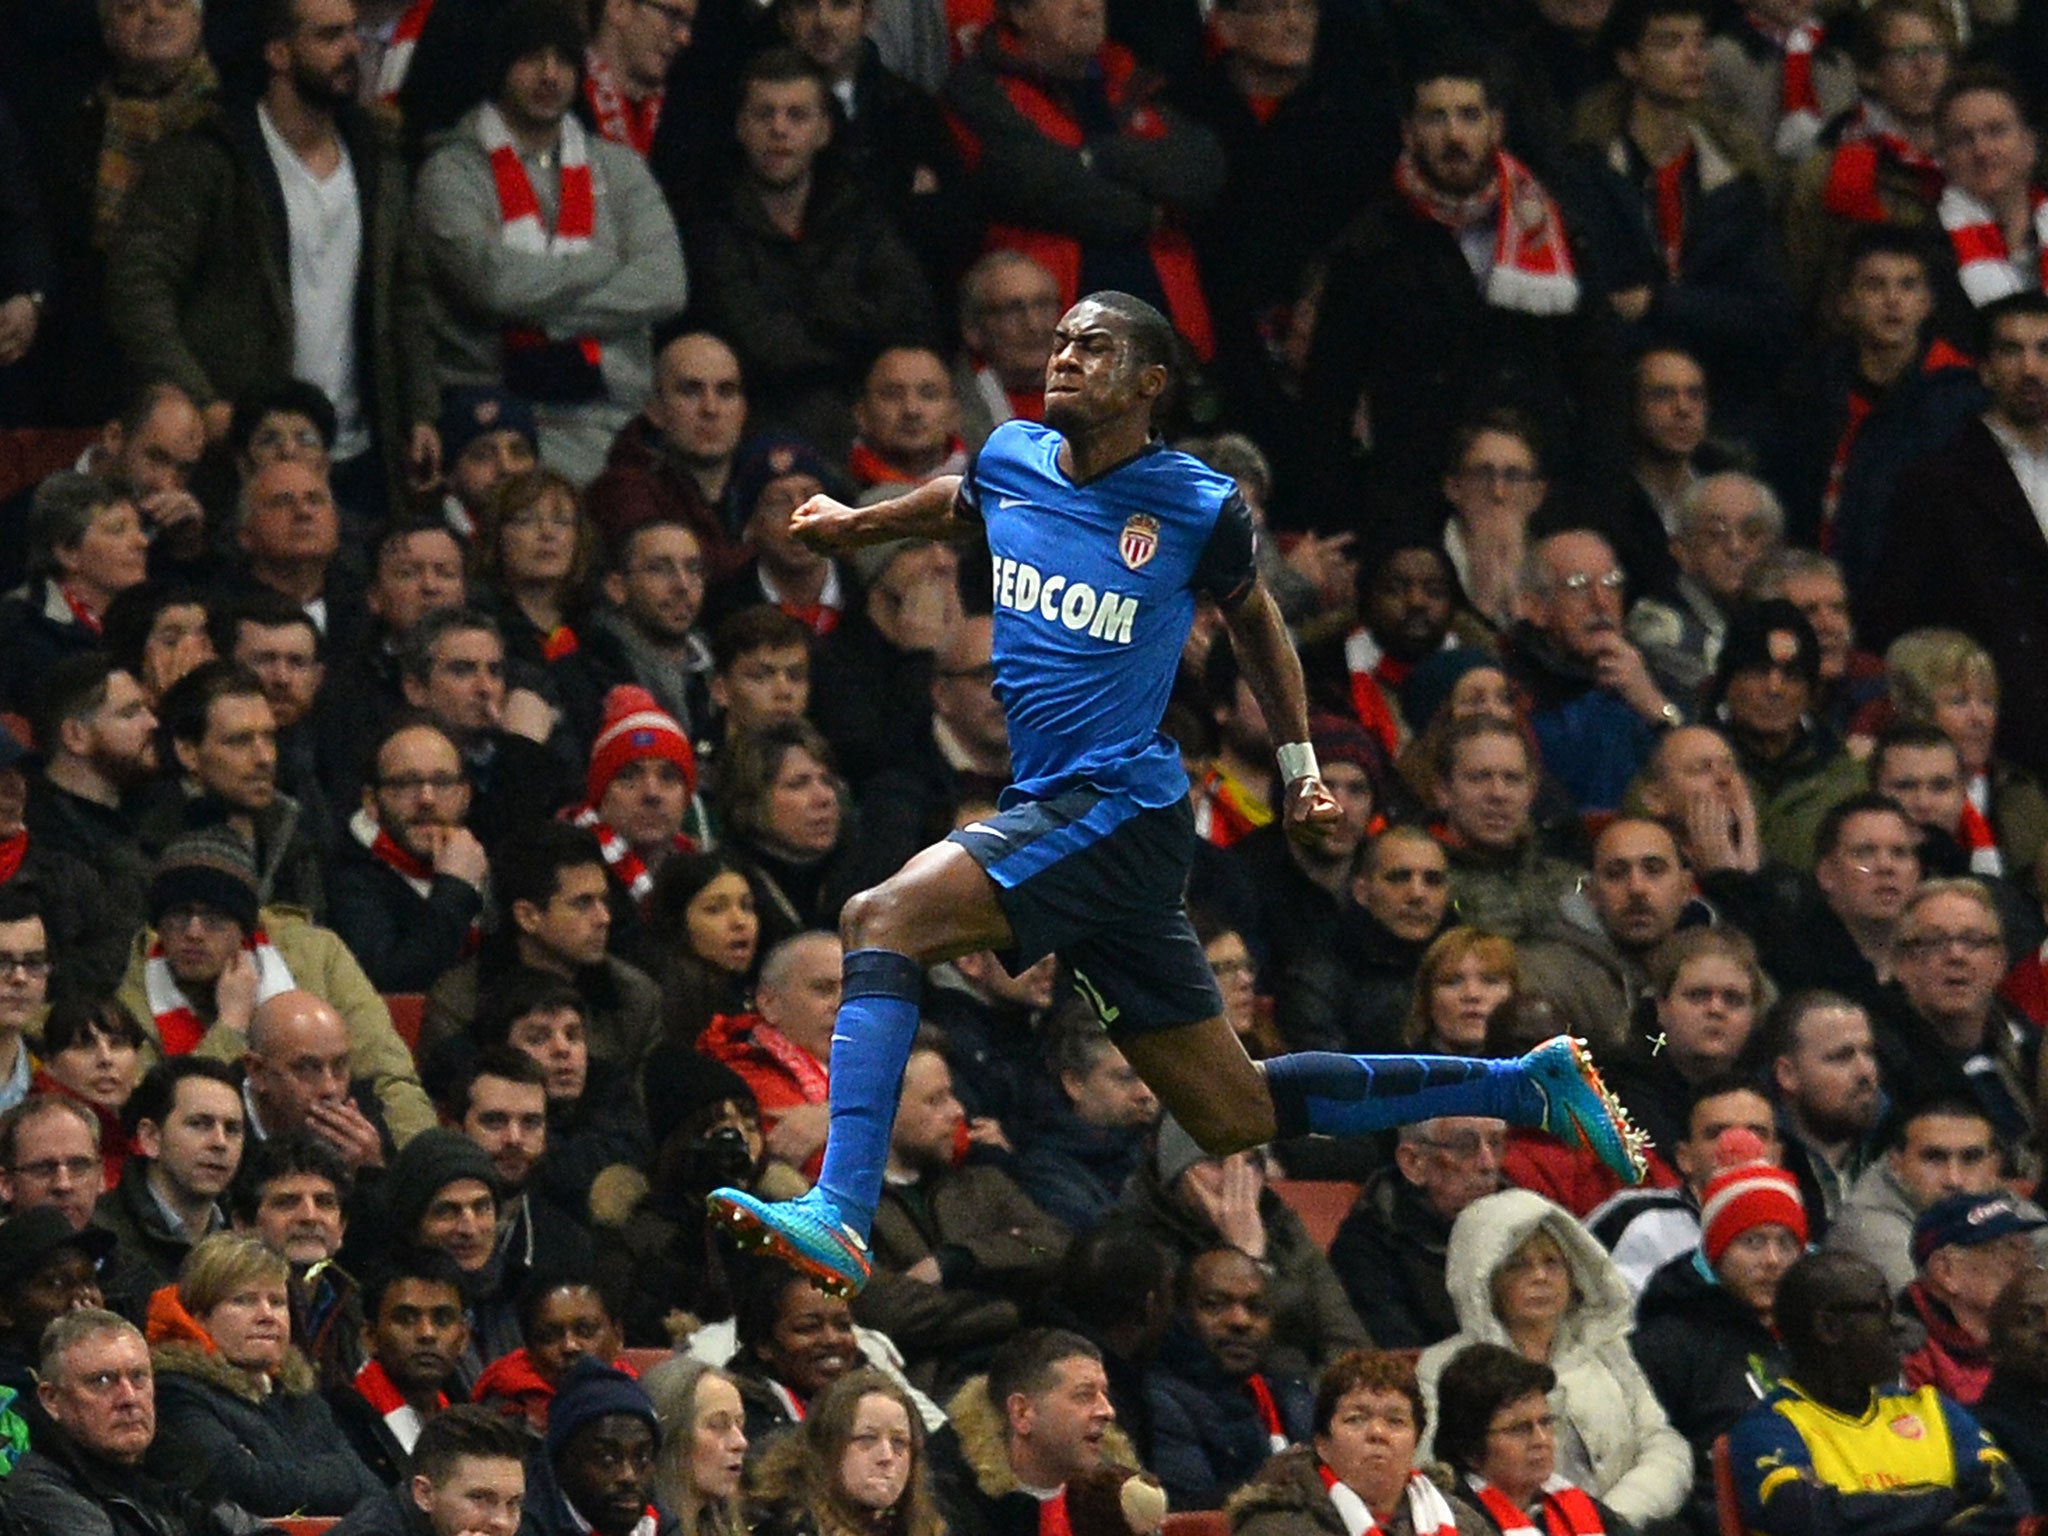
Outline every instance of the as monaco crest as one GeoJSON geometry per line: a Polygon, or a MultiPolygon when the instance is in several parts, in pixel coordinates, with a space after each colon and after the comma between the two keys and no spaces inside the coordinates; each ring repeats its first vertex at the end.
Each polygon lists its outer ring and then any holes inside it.
{"type": "Polygon", "coordinates": [[[1119,548],[1122,559],[1129,569],[1136,570],[1148,563],[1157,552],[1160,525],[1157,519],[1143,513],[1130,516],[1120,535],[1119,548]]]}

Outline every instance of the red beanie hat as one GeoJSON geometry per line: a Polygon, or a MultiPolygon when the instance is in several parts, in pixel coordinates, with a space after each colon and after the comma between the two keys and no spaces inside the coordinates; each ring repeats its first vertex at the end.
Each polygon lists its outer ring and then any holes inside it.
{"type": "Polygon", "coordinates": [[[631,684],[613,687],[605,697],[602,726],[593,744],[587,779],[588,803],[594,807],[600,802],[614,777],[629,763],[649,758],[663,758],[675,764],[682,774],[688,791],[694,795],[697,777],[694,749],[674,717],[662,710],[648,690],[631,684]]]}
{"type": "Polygon", "coordinates": [[[1715,1162],[1721,1169],[1708,1185],[1702,1201],[1701,1247],[1710,1265],[1717,1264],[1727,1247],[1740,1235],[1759,1226],[1775,1224],[1788,1228],[1803,1247],[1808,1238],[1808,1223],[1797,1182],[1789,1172],[1764,1160],[1764,1145],[1758,1135],[1742,1127],[1724,1131],[1715,1144],[1715,1162]]]}

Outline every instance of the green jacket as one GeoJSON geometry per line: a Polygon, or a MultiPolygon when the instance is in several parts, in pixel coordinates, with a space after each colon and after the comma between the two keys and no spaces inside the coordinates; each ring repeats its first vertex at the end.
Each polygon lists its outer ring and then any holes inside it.
{"type": "MultiPolygon", "coordinates": [[[[293,332],[287,227],[281,189],[252,106],[212,118],[157,146],[127,203],[108,260],[106,315],[109,331],[123,350],[131,380],[173,380],[203,407],[292,373],[293,332]]],[[[338,119],[357,182],[362,209],[362,246],[356,309],[358,380],[365,416],[395,489],[402,489],[411,426],[439,419],[438,389],[428,337],[428,295],[425,275],[411,231],[409,180],[392,139],[369,114],[350,107],[338,119]]]]}
{"type": "MultiPolygon", "coordinates": [[[[342,1016],[351,1038],[351,1077],[371,1077],[393,1139],[401,1147],[416,1133],[438,1123],[438,1117],[417,1076],[412,1055],[394,1028],[385,1002],[337,935],[312,923],[300,909],[275,905],[262,909],[262,927],[300,989],[319,995],[342,1016]]],[[[145,1063],[161,1056],[161,1041],[145,991],[145,965],[156,935],[147,927],[137,937],[116,997],[138,1020],[146,1038],[145,1063]]],[[[195,1053],[237,1063],[247,1051],[245,1035],[211,1021],[195,1053]]],[[[200,1018],[208,1020],[215,1006],[211,995],[187,996],[200,1018]]]]}

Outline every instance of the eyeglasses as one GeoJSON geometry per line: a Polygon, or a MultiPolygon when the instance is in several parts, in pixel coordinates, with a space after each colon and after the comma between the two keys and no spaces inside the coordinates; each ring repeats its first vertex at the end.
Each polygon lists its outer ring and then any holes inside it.
{"type": "Polygon", "coordinates": [[[60,1174],[75,1182],[82,1180],[102,1165],[98,1157],[77,1156],[68,1158],[48,1158],[14,1165],[12,1171],[16,1176],[46,1183],[54,1181],[60,1174]]]}
{"type": "Polygon", "coordinates": [[[1490,1153],[1496,1160],[1505,1155],[1507,1144],[1506,1132],[1483,1134],[1469,1131],[1435,1137],[1421,1142],[1426,1146],[1451,1156],[1463,1159],[1475,1158],[1483,1152],[1490,1153]]]}
{"type": "Polygon", "coordinates": [[[1627,578],[1624,569],[1616,567],[1598,575],[1582,572],[1575,572],[1558,579],[1557,586],[1561,591],[1574,595],[1583,595],[1596,586],[1605,591],[1618,592],[1625,587],[1627,578]]]}
{"type": "Polygon", "coordinates": [[[1901,939],[1897,947],[1905,953],[1920,955],[1958,949],[1965,954],[1981,954],[2000,947],[2003,941],[1997,934],[1981,931],[1955,933],[1920,933],[1901,939]]]}
{"type": "Polygon", "coordinates": [[[39,951],[24,954],[0,953],[0,977],[18,971],[31,979],[46,976],[52,968],[48,955],[39,951]]]}
{"type": "Polygon", "coordinates": [[[444,773],[440,774],[394,775],[380,779],[380,787],[398,797],[415,796],[429,790],[438,795],[451,793],[465,785],[466,780],[461,774],[444,773]]]}

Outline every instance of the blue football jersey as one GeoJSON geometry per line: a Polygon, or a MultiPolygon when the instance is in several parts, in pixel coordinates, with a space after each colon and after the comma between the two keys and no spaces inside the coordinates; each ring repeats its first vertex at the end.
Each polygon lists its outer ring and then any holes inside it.
{"type": "Polygon", "coordinates": [[[1059,432],[1038,424],[1012,420],[992,433],[962,480],[959,507],[985,524],[993,565],[995,690],[1008,724],[1014,778],[1003,805],[1045,798],[1082,783],[1127,796],[1144,808],[1167,806],[1188,792],[1178,746],[1158,731],[1200,593],[1233,604],[1252,589],[1255,554],[1253,523],[1233,481],[1190,457],[1158,445],[1085,484],[1073,484],[1058,467],[1059,432]]]}

